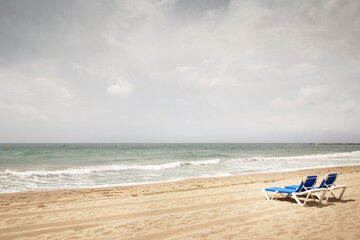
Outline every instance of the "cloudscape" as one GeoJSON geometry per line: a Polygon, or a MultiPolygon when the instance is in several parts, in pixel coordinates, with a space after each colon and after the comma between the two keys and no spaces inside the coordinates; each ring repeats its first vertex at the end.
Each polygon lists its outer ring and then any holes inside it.
{"type": "Polygon", "coordinates": [[[241,142],[360,142],[360,1],[353,0],[309,1],[267,1],[263,0],[215,1],[166,0],[78,1],[2,0],[0,7],[0,142],[241,142]]]}

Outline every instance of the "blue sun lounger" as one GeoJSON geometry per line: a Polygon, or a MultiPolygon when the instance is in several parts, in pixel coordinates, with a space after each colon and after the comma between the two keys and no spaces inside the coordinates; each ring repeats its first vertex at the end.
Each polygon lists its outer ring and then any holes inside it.
{"type": "Polygon", "coordinates": [[[323,198],[326,190],[322,188],[314,188],[314,184],[315,185],[317,180],[317,176],[316,175],[312,176],[308,176],[304,177],[300,185],[291,185],[296,187],[291,189],[289,185],[288,188],[284,187],[278,187],[266,188],[262,190],[262,191],[264,195],[267,200],[272,200],[276,194],[280,193],[281,197],[288,196],[294,198],[299,205],[305,206],[307,201],[310,196],[315,200],[315,199],[312,194],[315,194],[319,192],[323,192],[320,198],[319,199],[319,203],[321,204],[323,198]],[[298,196],[306,196],[306,197],[303,203],[299,200],[298,196]],[[274,192],[270,199],[269,196],[265,193],[267,192],[274,192]]]}
{"type": "MultiPolygon", "coordinates": [[[[333,173],[332,174],[328,174],[324,176],[324,178],[321,183],[316,189],[324,189],[328,191],[329,192],[324,202],[327,202],[330,195],[337,199],[337,198],[333,193],[334,190],[338,189],[342,189],[342,190],[338,198],[338,199],[342,199],[342,198],[347,186],[346,185],[336,186],[335,183],[338,173],[333,173]]],[[[285,186],[285,188],[290,189],[295,189],[299,187],[298,185],[291,185],[289,186],[285,186]]],[[[317,196],[319,199],[321,198],[317,195],[317,196]]]]}

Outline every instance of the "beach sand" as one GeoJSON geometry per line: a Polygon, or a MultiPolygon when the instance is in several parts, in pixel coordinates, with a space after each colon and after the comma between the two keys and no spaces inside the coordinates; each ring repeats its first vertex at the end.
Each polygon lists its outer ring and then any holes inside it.
{"type": "Polygon", "coordinates": [[[232,177],[197,179],[174,182],[133,186],[72,190],[47,191],[0,194],[0,239],[157,239],[360,239],[360,167],[338,167],[279,173],[256,174],[232,177]],[[321,205],[310,199],[307,207],[300,206],[292,199],[278,199],[271,201],[266,201],[261,191],[265,187],[281,186],[301,183],[302,176],[316,174],[320,176],[319,182],[325,173],[338,172],[337,185],[348,185],[342,200],[331,199],[328,203],[321,205]]]}

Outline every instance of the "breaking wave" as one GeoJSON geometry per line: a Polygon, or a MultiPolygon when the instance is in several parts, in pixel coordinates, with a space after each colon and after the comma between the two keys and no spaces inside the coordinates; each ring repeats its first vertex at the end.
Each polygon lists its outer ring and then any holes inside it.
{"type": "Polygon", "coordinates": [[[195,166],[212,165],[220,163],[220,159],[211,159],[213,160],[191,161],[179,161],[160,164],[146,165],[116,165],[94,166],[80,167],[64,169],[52,170],[46,170],[44,169],[40,170],[20,171],[12,170],[8,169],[2,172],[0,170],[0,174],[8,175],[12,175],[20,177],[39,176],[64,175],[64,176],[75,175],[94,174],[103,172],[126,171],[136,170],[143,171],[159,171],[163,170],[176,168],[180,167],[195,166]]]}
{"type": "Polygon", "coordinates": [[[25,168],[10,168],[0,171],[0,192],[8,192],[34,190],[93,187],[111,185],[133,185],[148,182],[157,182],[170,181],[178,179],[205,177],[227,176],[263,172],[271,172],[309,168],[352,165],[360,165],[360,151],[355,151],[351,152],[303,155],[299,156],[260,156],[236,158],[236,157],[218,159],[196,160],[169,160],[157,164],[141,161],[131,164],[104,165],[94,166],[78,166],[55,168],[57,166],[25,168]]]}

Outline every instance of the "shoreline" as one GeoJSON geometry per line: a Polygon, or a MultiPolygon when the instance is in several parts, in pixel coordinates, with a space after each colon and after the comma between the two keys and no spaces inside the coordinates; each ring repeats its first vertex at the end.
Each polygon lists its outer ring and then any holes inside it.
{"type": "Polygon", "coordinates": [[[360,236],[360,185],[358,180],[360,176],[360,166],[342,166],[330,168],[319,168],[277,173],[262,173],[212,178],[190,179],[179,181],[141,185],[65,190],[35,191],[0,194],[0,239],[120,239],[156,239],[263,239],[271,236],[277,239],[287,239],[291,237],[298,239],[316,238],[321,239],[336,238],[355,239],[360,236]],[[301,207],[292,199],[277,198],[267,202],[261,192],[262,188],[298,184],[305,175],[319,175],[318,185],[326,173],[338,173],[337,185],[348,185],[347,189],[342,200],[331,199],[328,203],[320,205],[312,200],[308,201],[307,207],[301,207]],[[313,226],[317,226],[315,231],[313,226]]]}
{"type": "Polygon", "coordinates": [[[276,174],[290,172],[308,171],[313,170],[328,169],[348,167],[359,167],[360,169],[360,164],[353,165],[336,165],[320,167],[313,168],[313,167],[308,168],[288,169],[276,171],[272,171],[266,172],[267,171],[256,172],[252,172],[235,175],[221,176],[198,177],[188,178],[183,178],[166,180],[162,181],[150,182],[128,183],[111,185],[106,185],[90,187],[71,188],[53,189],[44,189],[24,191],[10,192],[0,192],[0,196],[3,194],[21,193],[34,192],[34,193],[39,192],[55,191],[80,190],[103,189],[109,188],[126,187],[139,186],[157,184],[163,184],[177,182],[192,180],[207,179],[225,178],[229,178],[245,176],[249,175],[268,174],[276,174]]]}

